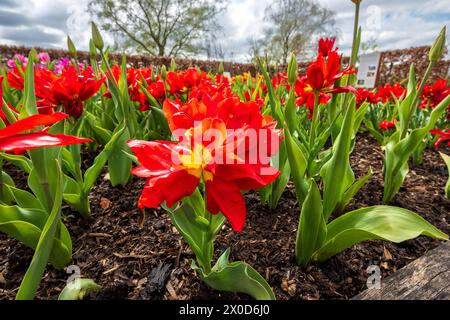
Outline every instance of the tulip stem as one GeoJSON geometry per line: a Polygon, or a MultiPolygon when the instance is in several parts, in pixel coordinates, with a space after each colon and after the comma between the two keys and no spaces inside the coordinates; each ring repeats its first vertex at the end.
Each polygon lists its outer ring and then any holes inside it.
{"type": "Polygon", "coordinates": [[[316,127],[318,119],[319,111],[319,107],[318,103],[319,97],[319,93],[318,91],[314,91],[314,103],[313,116],[311,122],[311,126],[310,139],[309,143],[310,151],[311,152],[313,148],[316,134],[316,127]]]}

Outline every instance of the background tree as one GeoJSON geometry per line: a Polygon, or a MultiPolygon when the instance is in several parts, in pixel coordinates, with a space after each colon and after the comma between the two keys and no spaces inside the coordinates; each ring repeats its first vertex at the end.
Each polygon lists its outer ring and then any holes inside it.
{"type": "Polygon", "coordinates": [[[113,35],[116,47],[127,50],[161,56],[186,56],[196,54],[203,50],[202,39],[221,28],[215,21],[216,16],[225,8],[226,0],[218,0],[214,1],[206,0],[90,0],[89,5],[89,10],[95,19],[99,21],[102,28],[113,35]]]}
{"type": "Polygon", "coordinates": [[[323,7],[313,0],[276,0],[266,7],[265,14],[265,20],[269,22],[271,26],[266,29],[266,37],[263,43],[264,49],[272,63],[279,63],[286,64],[289,55],[292,51],[299,55],[303,54],[307,49],[311,49],[311,43],[315,41],[317,37],[326,34],[329,36],[337,33],[334,27],[335,21],[335,12],[323,7]]]}

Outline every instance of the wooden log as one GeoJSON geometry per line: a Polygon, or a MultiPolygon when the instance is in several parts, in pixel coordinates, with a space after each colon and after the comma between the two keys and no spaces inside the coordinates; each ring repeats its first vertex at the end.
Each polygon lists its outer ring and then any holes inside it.
{"type": "Polygon", "coordinates": [[[368,289],[353,298],[355,300],[450,300],[450,241],[449,241],[430,251],[423,256],[404,267],[389,277],[381,280],[381,289],[368,289]]]}

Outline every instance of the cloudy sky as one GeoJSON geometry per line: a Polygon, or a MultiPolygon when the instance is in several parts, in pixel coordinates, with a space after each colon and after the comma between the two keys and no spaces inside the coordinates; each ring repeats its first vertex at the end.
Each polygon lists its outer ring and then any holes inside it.
{"type": "MultiPolygon", "coordinates": [[[[0,0],[0,43],[33,46],[38,46],[46,48],[65,48],[66,36],[69,33],[79,49],[87,49],[90,17],[85,11],[88,0],[0,0]]],[[[444,24],[450,30],[450,0],[362,0],[361,23],[363,30],[363,39],[375,38],[380,50],[385,50],[430,44],[444,24]]],[[[264,9],[270,0],[231,0],[226,10],[219,19],[223,27],[222,45],[229,59],[240,61],[248,60],[248,52],[251,38],[258,39],[264,36],[264,9]]],[[[349,0],[316,0],[328,8],[336,12],[336,24],[340,30],[340,36],[338,46],[347,54],[351,43],[353,23],[353,3],[349,0]]]]}

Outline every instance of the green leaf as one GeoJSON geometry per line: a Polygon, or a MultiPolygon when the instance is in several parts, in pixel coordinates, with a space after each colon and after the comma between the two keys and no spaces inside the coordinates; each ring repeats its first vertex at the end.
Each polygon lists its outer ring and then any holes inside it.
{"type": "Polygon", "coordinates": [[[327,232],[326,225],[323,215],[323,209],[321,196],[317,185],[313,178],[311,181],[310,187],[308,194],[302,206],[297,232],[296,245],[295,251],[297,262],[301,267],[306,267],[310,261],[313,254],[318,248],[320,248],[325,240],[327,232]]]}
{"type": "Polygon", "coordinates": [[[403,208],[387,206],[373,206],[352,211],[341,216],[328,224],[327,229],[328,233],[324,244],[314,255],[314,260],[323,261],[355,244],[368,240],[379,239],[399,243],[423,235],[435,238],[441,240],[447,240],[448,236],[415,213],[403,208]]]}
{"type": "Polygon", "coordinates": [[[288,158],[290,169],[293,179],[299,204],[303,203],[306,196],[307,192],[308,185],[305,179],[305,175],[306,169],[308,165],[306,158],[304,154],[300,148],[291,135],[289,130],[286,124],[284,130],[285,138],[286,152],[288,158]]]}
{"type": "Polygon", "coordinates": [[[275,295],[265,279],[254,269],[249,265],[244,262],[229,262],[229,248],[220,257],[210,273],[205,274],[203,270],[194,264],[192,266],[193,269],[198,272],[203,281],[215,290],[244,293],[249,295],[258,300],[276,300],[275,295]]]}
{"type": "Polygon", "coordinates": [[[127,128],[120,136],[113,149],[110,154],[108,161],[108,168],[110,176],[112,186],[122,185],[126,185],[131,176],[132,161],[122,152],[124,151],[129,153],[129,149],[126,143],[130,138],[130,134],[127,128]]]}
{"type": "Polygon", "coordinates": [[[59,295],[58,300],[82,300],[86,294],[93,292],[99,291],[102,287],[90,279],[75,279],[75,280],[67,284],[59,295]]]}
{"type": "Polygon", "coordinates": [[[446,155],[447,154],[440,153],[440,154],[442,158],[446,164],[449,174],[448,180],[445,187],[445,195],[447,199],[450,199],[450,156],[446,155]]]}
{"type": "Polygon", "coordinates": [[[103,150],[98,154],[94,161],[92,166],[87,169],[84,175],[83,193],[87,195],[97,179],[99,175],[100,175],[112,152],[118,150],[115,148],[118,148],[117,143],[125,131],[125,126],[121,127],[113,135],[109,142],[105,146],[103,150]]]}
{"type": "Polygon", "coordinates": [[[341,213],[347,206],[359,190],[369,181],[372,176],[372,170],[370,166],[368,172],[368,173],[350,186],[346,191],[343,196],[341,200],[337,205],[335,211],[337,213],[341,213]]]}
{"type": "Polygon", "coordinates": [[[19,189],[12,186],[8,186],[14,196],[14,198],[16,202],[19,206],[23,208],[38,209],[42,210],[44,209],[38,199],[32,194],[24,190],[19,189]]]}
{"type": "Polygon", "coordinates": [[[14,196],[10,189],[11,185],[14,188],[15,184],[13,180],[5,171],[1,170],[1,166],[0,168],[0,203],[2,202],[6,204],[11,204],[14,200],[14,196]]]}
{"type": "Polygon", "coordinates": [[[355,108],[355,102],[349,104],[342,124],[340,133],[333,145],[332,156],[323,166],[320,173],[323,179],[324,188],[323,189],[323,202],[324,218],[327,222],[329,217],[343,197],[346,190],[350,187],[354,180],[354,174],[351,168],[349,158],[351,147],[351,143],[353,132],[353,128],[355,108]]]}
{"type": "Polygon", "coordinates": [[[29,174],[31,172],[32,164],[32,163],[27,157],[19,155],[15,155],[4,153],[0,153],[0,158],[6,159],[6,160],[24,171],[24,172],[29,174]]]}
{"type": "Polygon", "coordinates": [[[63,178],[62,172],[57,160],[55,160],[57,169],[57,180],[55,196],[52,209],[40,236],[33,258],[20,286],[16,298],[18,300],[29,300],[34,299],[36,292],[48,262],[54,243],[54,238],[60,221],[61,205],[63,194],[62,190],[63,178]]]}
{"type": "Polygon", "coordinates": [[[384,169],[385,175],[385,182],[383,199],[384,203],[390,201],[398,192],[404,180],[409,169],[408,164],[408,160],[411,155],[431,129],[433,129],[436,123],[445,111],[450,103],[450,96],[447,96],[432,112],[425,127],[415,129],[408,135],[404,138],[400,140],[400,134],[398,131],[391,136],[386,144],[385,153],[385,165],[384,169]]]}
{"type": "MultiPolygon", "coordinates": [[[[35,249],[41,235],[42,229],[41,225],[44,225],[47,218],[47,214],[41,210],[23,209],[16,206],[9,207],[7,206],[0,206],[1,211],[0,218],[0,231],[16,239],[32,249],[35,249]]],[[[60,239],[56,238],[54,240],[54,245],[49,260],[52,265],[57,269],[61,269],[69,263],[71,258],[72,246],[69,234],[65,226],[61,223],[61,235],[60,239]]]]}

